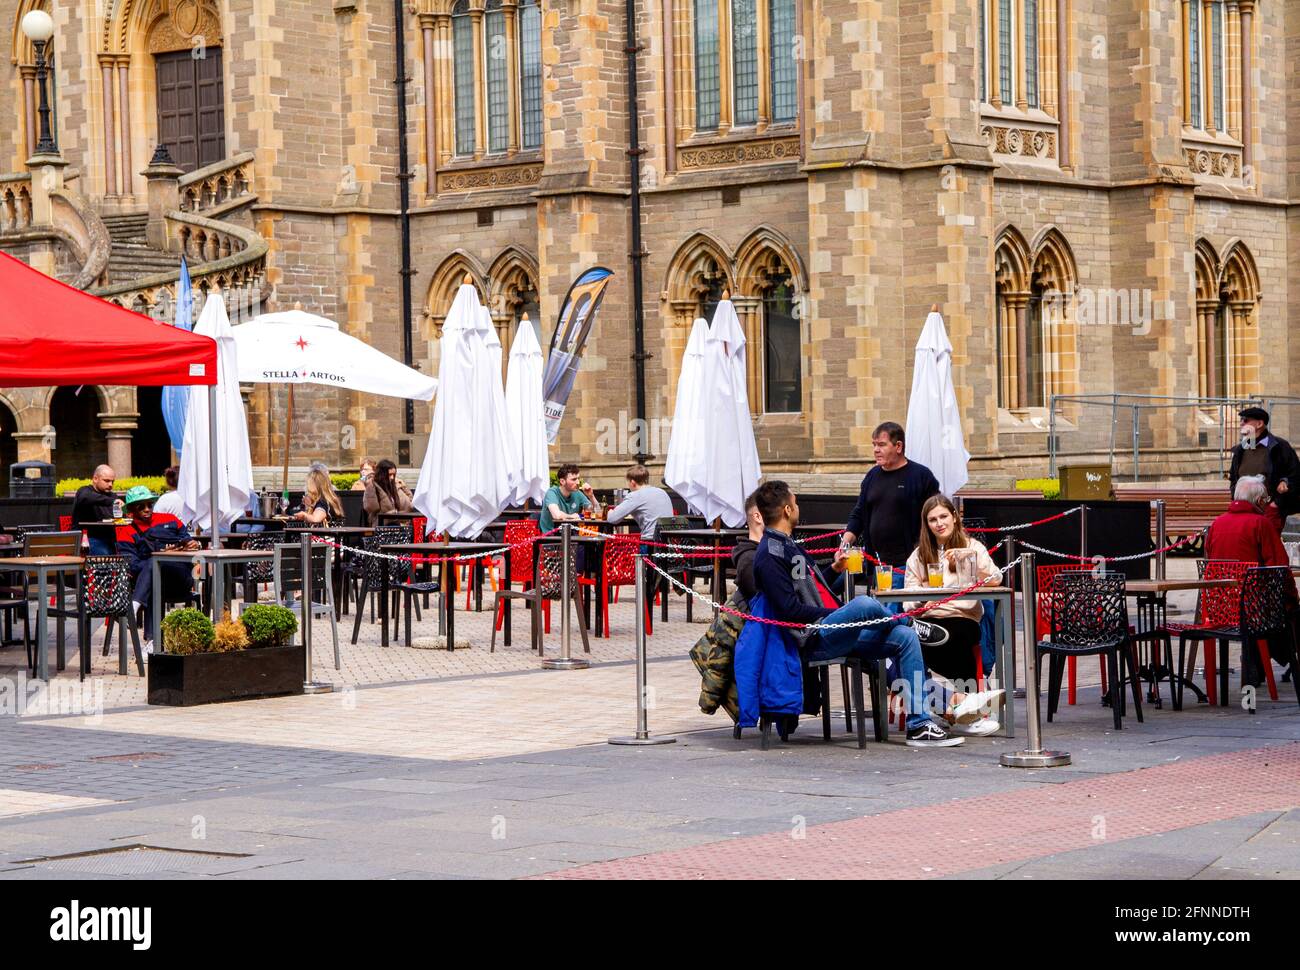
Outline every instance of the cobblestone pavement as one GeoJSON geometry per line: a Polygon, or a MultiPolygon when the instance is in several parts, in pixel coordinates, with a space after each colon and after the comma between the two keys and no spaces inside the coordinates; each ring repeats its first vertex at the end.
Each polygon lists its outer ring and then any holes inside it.
{"type": "MultiPolygon", "coordinates": [[[[1074,756],[1069,768],[1023,772],[996,766],[999,752],[1024,746],[1023,737],[973,739],[960,748],[921,752],[893,741],[859,750],[838,721],[832,744],[824,744],[816,720],[764,753],[752,731],[735,741],[725,716],[707,717],[697,710],[698,678],[685,653],[704,625],[684,623],[681,600],[672,600],[672,617],[651,640],[652,731],[678,738],[662,748],[620,748],[604,742],[634,729],[631,606],[613,606],[614,637],[594,642],[591,670],[543,671],[524,645],[488,652],[489,614],[460,613],[457,631],[472,647],[454,652],[378,647],[376,631],[364,623],[358,646],[343,645],[343,670],[329,664],[329,625],[316,625],[317,674],[342,688],[335,693],[182,709],[147,707],[139,676],[117,676],[115,660],[95,657],[101,709],[0,716],[0,878],[126,878],[144,871],[163,878],[628,876],[669,878],[856,875],[982,878],[1167,876],[1181,878],[1300,875],[1300,708],[1288,683],[1253,715],[1238,707],[1171,710],[1169,702],[1116,732],[1099,700],[1095,664],[1080,664],[1080,701],[1045,728],[1048,742],[1074,756]],[[55,860],[47,858],[140,845],[172,850],[55,860]]],[[[14,677],[24,658],[13,650],[0,654],[0,677],[14,677]]],[[[55,684],[78,689],[75,661],[55,684]]]]}

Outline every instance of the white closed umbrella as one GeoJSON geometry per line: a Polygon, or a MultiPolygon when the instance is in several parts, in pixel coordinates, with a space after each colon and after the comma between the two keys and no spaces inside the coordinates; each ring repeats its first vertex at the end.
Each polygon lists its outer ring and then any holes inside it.
{"type": "Polygon", "coordinates": [[[293,387],[299,384],[313,384],[415,400],[432,400],[438,381],[390,357],[363,341],[341,331],[336,321],[296,309],[261,315],[233,330],[241,364],[239,380],[249,383],[287,384],[289,388],[285,423],[284,488],[288,483],[289,443],[292,431],[294,406],[293,387]]]}
{"type": "Polygon", "coordinates": [[[520,505],[529,500],[541,503],[549,484],[549,459],[543,402],[542,383],[544,364],[542,351],[532,326],[525,315],[518,328],[510,351],[505,389],[511,467],[517,472],[511,504],[520,505]]]}
{"type": "Polygon", "coordinates": [[[467,282],[459,288],[443,327],[439,383],[429,443],[413,502],[429,520],[430,530],[468,538],[474,538],[509,504],[516,477],[511,472],[499,341],[495,337],[488,312],[480,306],[473,286],[467,282]]]}
{"type": "Polygon", "coordinates": [[[238,351],[221,293],[213,292],[206,300],[195,332],[216,339],[218,350],[218,369],[215,393],[210,396],[216,407],[211,409],[208,388],[196,387],[191,390],[186,419],[178,486],[182,504],[181,520],[197,523],[210,531],[228,527],[244,513],[254,489],[245,410],[239,388],[238,351]],[[216,435],[216,448],[212,448],[211,433],[216,435]],[[210,459],[215,450],[215,467],[210,459]]]}
{"type": "Polygon", "coordinates": [[[700,390],[701,370],[708,325],[704,318],[696,318],[683,357],[678,381],[674,414],[664,474],[665,483],[692,506],[701,472],[700,461],[705,446],[703,438],[704,424],[699,409],[701,399],[700,390]]]}
{"type": "Polygon", "coordinates": [[[464,503],[474,512],[463,520],[457,533],[473,539],[512,501],[517,472],[512,466],[509,445],[510,437],[502,375],[503,350],[489,311],[480,304],[473,338],[475,390],[473,456],[469,463],[473,486],[464,503]]]}
{"type": "Polygon", "coordinates": [[[907,458],[929,468],[935,476],[944,494],[951,496],[968,481],[969,452],[965,448],[960,415],[952,375],[952,349],[942,317],[935,306],[929,314],[916,345],[911,393],[907,415],[907,458]]]}
{"type": "Polygon", "coordinates": [[[747,394],[746,339],[732,302],[724,298],[717,306],[712,323],[705,336],[701,370],[698,407],[702,416],[704,449],[698,460],[699,472],[696,491],[691,503],[709,522],[720,518],[727,527],[738,527],[745,523],[744,501],[757,487],[762,474],[755,441],[747,394]]]}

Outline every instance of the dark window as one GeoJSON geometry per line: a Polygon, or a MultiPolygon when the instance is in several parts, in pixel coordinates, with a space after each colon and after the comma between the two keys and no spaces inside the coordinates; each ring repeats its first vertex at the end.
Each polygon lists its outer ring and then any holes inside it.
{"type": "Polygon", "coordinates": [[[801,375],[802,353],[801,330],[795,304],[795,291],[788,272],[772,277],[770,288],[765,291],[763,301],[764,323],[764,366],[765,380],[764,411],[770,413],[801,412],[801,375]]]}

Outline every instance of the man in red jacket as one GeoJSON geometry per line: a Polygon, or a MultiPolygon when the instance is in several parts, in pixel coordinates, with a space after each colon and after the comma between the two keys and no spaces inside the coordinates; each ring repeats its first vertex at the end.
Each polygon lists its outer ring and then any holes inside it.
{"type": "MultiPolygon", "coordinates": [[[[1207,558],[1253,563],[1262,566],[1288,566],[1289,560],[1278,531],[1266,511],[1271,499],[1262,476],[1244,476],[1238,480],[1230,507],[1211,524],[1206,541],[1207,558]]],[[[1294,628],[1298,601],[1295,581],[1288,570],[1288,609],[1294,628]]],[[[1283,665],[1291,662],[1288,645],[1274,641],[1269,645],[1273,658],[1283,665]]],[[[1257,657],[1243,658],[1243,668],[1259,672],[1259,663],[1257,657]]],[[[1242,682],[1249,682],[1246,675],[1242,682]]]]}

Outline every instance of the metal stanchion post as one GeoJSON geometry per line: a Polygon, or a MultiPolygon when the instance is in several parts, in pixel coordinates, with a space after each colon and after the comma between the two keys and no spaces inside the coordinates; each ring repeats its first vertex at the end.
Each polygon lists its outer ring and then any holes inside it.
{"type": "Polygon", "coordinates": [[[302,574],[302,623],[305,651],[305,673],[303,689],[304,694],[332,693],[333,684],[313,682],[312,653],[312,580],[310,550],[310,535],[304,531],[300,536],[300,547],[302,574]]]}
{"type": "Polygon", "coordinates": [[[1040,710],[1037,669],[1037,654],[1034,629],[1031,620],[1035,613],[1034,607],[1036,592],[1035,557],[1033,553],[1025,553],[1020,558],[1021,584],[1023,598],[1022,609],[1025,620],[1026,644],[1025,652],[1028,748],[1024,751],[1003,753],[1000,757],[1000,762],[1003,766],[1037,768],[1069,765],[1072,759],[1067,752],[1043,750],[1041,741],[1040,710]]]}
{"type": "Polygon", "coordinates": [[[571,657],[570,618],[572,591],[570,583],[572,547],[571,542],[571,523],[566,522],[561,524],[561,650],[560,657],[543,659],[542,669],[586,669],[590,664],[584,659],[571,657]]]}
{"type": "Polygon", "coordinates": [[[636,660],[637,720],[635,736],[610,738],[607,743],[619,745],[654,745],[675,743],[676,737],[650,737],[648,729],[647,687],[647,656],[645,620],[647,606],[644,585],[644,559],[638,552],[635,562],[635,589],[634,604],[636,612],[635,627],[636,660]]]}
{"type": "Polygon", "coordinates": [[[1080,553],[1081,561],[1086,559],[1087,555],[1087,518],[1088,510],[1086,502],[1081,504],[1080,509],[1080,553]]]}
{"type": "MultiPolygon", "coordinates": [[[[1007,564],[1010,577],[1008,584],[1013,591],[1017,588],[1016,571],[1010,571],[1016,560],[1016,540],[1013,534],[1009,534],[1007,541],[1007,564]]],[[[1013,594],[1009,606],[1011,613],[1011,641],[1008,645],[1010,656],[1008,663],[1013,671],[1016,663],[1015,636],[1015,599],[1013,594]]],[[[1026,690],[1023,684],[1014,688],[1013,697],[1017,699],[1023,699],[1026,695],[1026,690]]],[[[1025,622],[1026,636],[1030,636],[1031,624],[1030,617],[1036,617],[1036,613],[1027,613],[1025,622]]],[[[1032,625],[1036,629],[1036,618],[1032,625]]]]}
{"type": "Polygon", "coordinates": [[[1165,522],[1166,508],[1164,499],[1156,499],[1155,504],[1156,540],[1157,550],[1155,565],[1156,579],[1163,581],[1166,577],[1166,553],[1164,549],[1165,543],[1165,522]]]}

